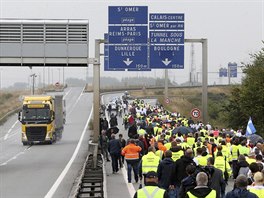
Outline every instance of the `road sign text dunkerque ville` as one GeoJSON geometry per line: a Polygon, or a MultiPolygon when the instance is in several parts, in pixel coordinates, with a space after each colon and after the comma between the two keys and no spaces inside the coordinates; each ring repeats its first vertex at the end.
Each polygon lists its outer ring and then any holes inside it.
{"type": "Polygon", "coordinates": [[[109,69],[114,68],[124,69],[141,70],[148,68],[148,59],[147,61],[148,53],[147,43],[148,41],[148,6],[109,6],[109,22],[108,29],[109,61],[108,63],[109,69]]]}

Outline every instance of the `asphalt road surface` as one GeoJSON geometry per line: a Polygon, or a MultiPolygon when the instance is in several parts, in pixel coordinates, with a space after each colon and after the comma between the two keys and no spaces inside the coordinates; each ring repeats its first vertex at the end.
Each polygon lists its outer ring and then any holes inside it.
{"type": "Polygon", "coordinates": [[[88,119],[91,115],[92,105],[92,93],[82,93],[83,88],[75,88],[66,88],[63,94],[66,101],[66,122],[62,138],[59,142],[51,145],[42,145],[38,144],[30,146],[23,146],[21,142],[21,126],[19,121],[17,121],[17,115],[11,116],[4,125],[0,125],[0,198],[11,198],[18,197],[22,198],[55,197],[68,197],[75,179],[77,177],[87,155],[88,141],[90,137],[90,132],[87,128],[88,119]]]}

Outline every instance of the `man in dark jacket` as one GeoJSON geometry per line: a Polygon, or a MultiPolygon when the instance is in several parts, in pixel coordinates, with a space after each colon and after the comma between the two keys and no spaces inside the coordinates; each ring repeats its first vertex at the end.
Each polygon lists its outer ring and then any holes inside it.
{"type": "Polygon", "coordinates": [[[171,184],[170,182],[172,182],[167,178],[171,178],[174,173],[175,167],[174,161],[171,159],[172,155],[172,152],[169,150],[168,149],[165,153],[165,157],[159,164],[157,171],[159,181],[158,182],[158,186],[163,189],[168,190],[168,189],[171,184]]]}
{"type": "Polygon", "coordinates": [[[223,172],[219,169],[218,169],[213,166],[215,161],[213,157],[209,157],[207,160],[207,166],[206,168],[210,174],[210,180],[209,187],[210,187],[216,191],[216,198],[220,198],[224,197],[225,193],[225,189],[226,185],[223,176],[223,172]]]}
{"type": "Polygon", "coordinates": [[[128,132],[128,137],[133,139],[133,137],[134,139],[136,134],[137,136],[137,127],[135,121],[133,125],[129,127],[128,132]]]}
{"type": "Polygon", "coordinates": [[[235,180],[235,184],[236,188],[231,191],[227,193],[225,198],[245,198],[243,197],[250,198],[257,198],[258,196],[256,194],[252,193],[247,190],[248,180],[247,182],[247,177],[243,175],[239,175],[235,180]]]}
{"type": "Polygon", "coordinates": [[[202,172],[201,172],[197,174],[196,179],[197,186],[193,189],[187,192],[186,198],[215,198],[216,196],[216,192],[215,190],[208,187],[208,177],[206,173],[202,172]]]}
{"type": "Polygon", "coordinates": [[[181,184],[182,179],[183,179],[188,176],[186,172],[186,167],[191,164],[194,165],[195,165],[195,162],[193,160],[193,153],[192,149],[187,149],[185,152],[184,156],[183,156],[175,162],[175,169],[174,173],[175,173],[171,179],[172,179],[172,184],[176,185],[176,188],[179,188],[181,184]]]}
{"type": "Polygon", "coordinates": [[[186,193],[190,190],[195,188],[196,186],[196,166],[192,165],[188,165],[186,168],[186,172],[188,175],[188,177],[187,177],[182,180],[180,188],[178,193],[178,197],[180,198],[184,198],[186,197],[186,193]]]}
{"type": "Polygon", "coordinates": [[[115,139],[115,134],[112,134],[111,136],[111,140],[109,142],[108,146],[108,150],[111,156],[112,163],[112,167],[113,173],[114,174],[119,171],[118,166],[118,161],[120,157],[121,151],[121,145],[119,139],[115,139]]]}
{"type": "Polygon", "coordinates": [[[145,128],[147,129],[145,129],[147,134],[150,135],[154,135],[154,129],[152,125],[152,123],[148,123],[150,124],[145,128]]]}

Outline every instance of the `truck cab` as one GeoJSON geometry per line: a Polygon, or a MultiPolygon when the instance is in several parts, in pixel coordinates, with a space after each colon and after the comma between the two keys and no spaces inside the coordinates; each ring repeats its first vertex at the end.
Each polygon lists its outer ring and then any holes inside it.
{"type": "Polygon", "coordinates": [[[58,102],[55,104],[56,99],[51,96],[25,96],[23,100],[22,110],[19,114],[19,118],[18,118],[22,125],[22,141],[23,145],[31,144],[36,142],[39,143],[50,143],[56,142],[57,138],[61,138],[61,135],[63,127],[63,113],[60,115],[56,115],[56,109],[61,112],[63,112],[62,97],[57,97],[57,100],[61,100],[61,105],[59,109],[56,106],[60,105],[58,102]]]}

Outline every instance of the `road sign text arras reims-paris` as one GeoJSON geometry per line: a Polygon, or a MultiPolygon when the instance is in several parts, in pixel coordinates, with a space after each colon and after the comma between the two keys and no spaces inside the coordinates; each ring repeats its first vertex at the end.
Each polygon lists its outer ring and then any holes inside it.
{"type": "Polygon", "coordinates": [[[108,60],[108,65],[109,69],[123,69],[142,70],[148,68],[148,51],[147,47],[148,35],[148,6],[110,6],[109,9],[108,40],[109,55],[108,60]]]}

